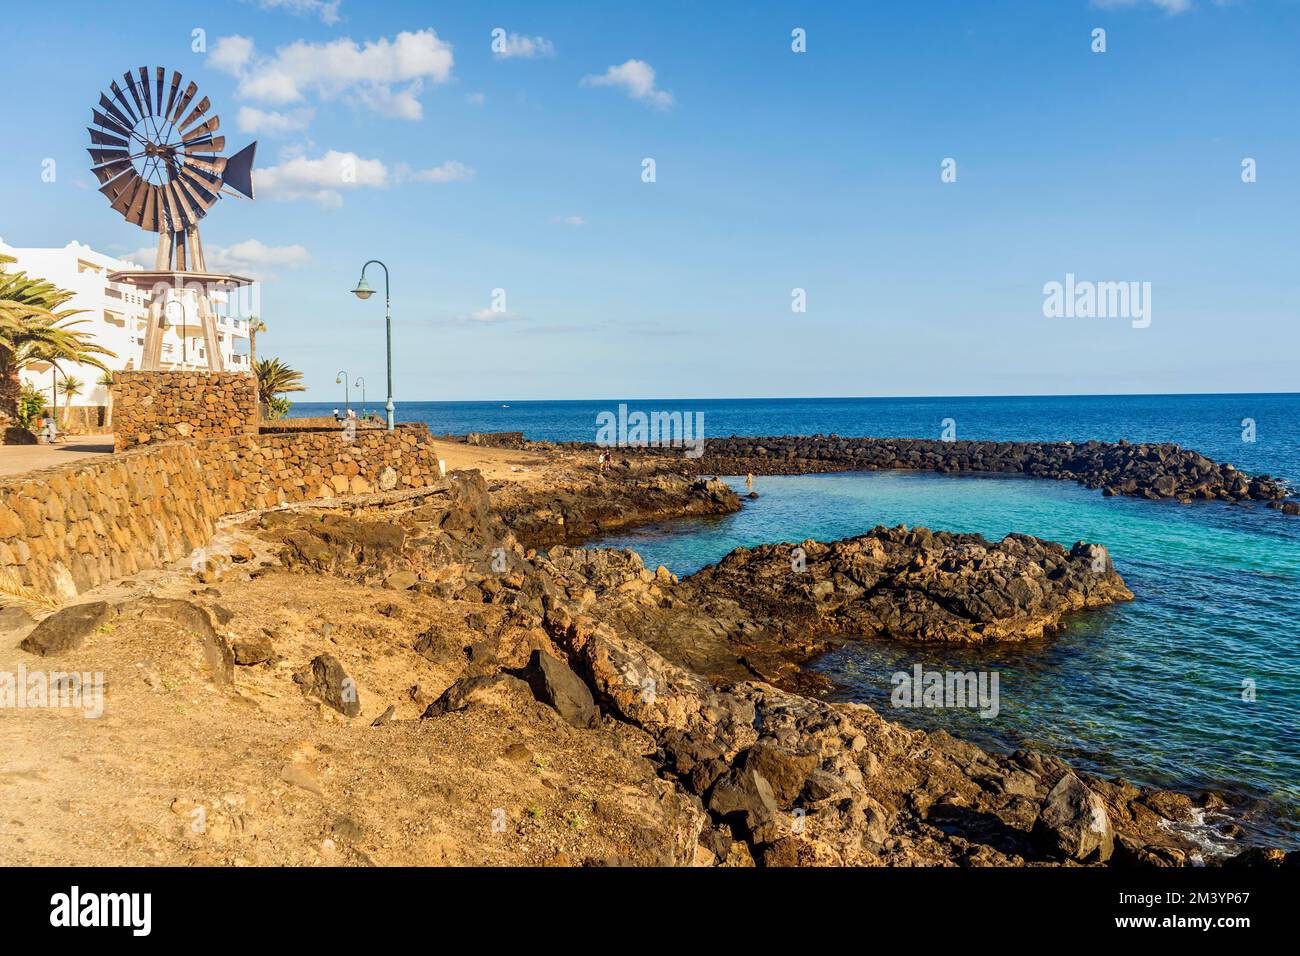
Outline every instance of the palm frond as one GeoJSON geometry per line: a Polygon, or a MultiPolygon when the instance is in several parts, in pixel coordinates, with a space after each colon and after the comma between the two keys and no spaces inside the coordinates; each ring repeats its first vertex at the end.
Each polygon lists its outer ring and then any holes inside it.
{"type": "Polygon", "coordinates": [[[23,583],[11,569],[0,569],[0,606],[17,606],[29,611],[33,610],[41,612],[60,610],[61,605],[57,600],[23,583]]]}

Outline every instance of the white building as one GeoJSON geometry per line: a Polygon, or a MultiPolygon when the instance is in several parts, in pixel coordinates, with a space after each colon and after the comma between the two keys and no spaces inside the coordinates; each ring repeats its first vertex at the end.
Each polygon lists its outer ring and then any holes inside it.
{"type": "MultiPolygon", "coordinates": [[[[85,310],[74,319],[87,320],[77,329],[92,334],[96,343],[117,354],[103,361],[112,369],[140,368],[151,294],[124,283],[108,281],[109,273],[142,268],[136,263],[111,257],[74,241],[61,248],[13,248],[0,239],[0,254],[15,257],[16,263],[5,267],[12,271],[22,270],[75,294],[62,308],[85,310]]],[[[163,369],[208,368],[202,332],[179,301],[168,306],[169,327],[163,339],[163,369]]],[[[222,294],[213,293],[213,305],[218,314],[218,336],[226,371],[249,371],[247,318],[222,315],[224,300],[222,294]]],[[[91,366],[60,364],[60,383],[66,375],[80,380],[84,387],[70,405],[107,405],[107,389],[97,383],[103,373],[91,366]]],[[[46,368],[22,372],[22,379],[48,394],[52,385],[52,369],[46,368]]],[[[68,404],[63,392],[59,392],[58,406],[68,404]]]]}

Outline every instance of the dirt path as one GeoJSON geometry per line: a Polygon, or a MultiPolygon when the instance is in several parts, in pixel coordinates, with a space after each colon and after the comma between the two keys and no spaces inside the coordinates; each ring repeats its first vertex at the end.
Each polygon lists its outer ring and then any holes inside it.
{"type": "MultiPolygon", "coordinates": [[[[460,443],[434,440],[432,444],[441,460],[445,461],[447,471],[479,469],[486,480],[530,481],[563,461],[554,452],[550,453],[475,446],[460,443]]],[[[596,456],[593,452],[589,457],[594,464],[596,456]]]]}
{"type": "Polygon", "coordinates": [[[0,476],[17,475],[89,457],[112,454],[114,437],[110,435],[101,435],[73,437],[54,445],[0,445],[0,476]]]}

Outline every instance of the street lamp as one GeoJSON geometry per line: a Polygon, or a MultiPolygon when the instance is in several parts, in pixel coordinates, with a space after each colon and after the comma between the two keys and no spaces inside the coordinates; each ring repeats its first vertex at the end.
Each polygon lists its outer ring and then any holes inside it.
{"type": "Polygon", "coordinates": [[[345,402],[344,415],[345,417],[350,406],[349,380],[347,371],[340,370],[336,376],[336,384],[343,384],[345,387],[345,402]]]}
{"type": "Polygon", "coordinates": [[[384,268],[385,275],[387,361],[387,429],[392,432],[395,428],[392,380],[392,346],[391,323],[391,304],[389,284],[389,272],[386,265],[379,260],[369,260],[363,266],[360,278],[356,287],[352,291],[360,300],[368,299],[374,291],[367,282],[365,276],[366,270],[370,264],[377,264],[384,268]]]}
{"type": "Polygon", "coordinates": [[[361,388],[363,403],[363,409],[362,418],[365,419],[367,414],[365,391],[365,378],[359,375],[354,385],[361,388]]]}

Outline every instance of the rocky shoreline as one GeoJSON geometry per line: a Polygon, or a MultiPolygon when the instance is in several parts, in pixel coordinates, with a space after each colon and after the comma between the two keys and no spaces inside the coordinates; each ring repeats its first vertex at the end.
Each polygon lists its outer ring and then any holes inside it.
{"type": "MultiPolygon", "coordinates": [[[[219,733],[237,752],[264,753],[272,736],[286,759],[275,782],[222,798],[232,820],[214,859],[284,860],[256,836],[259,812],[276,833],[292,831],[295,812],[326,828],[327,854],[348,846],[358,862],[385,862],[402,846],[411,862],[431,862],[423,831],[438,820],[437,860],[574,864],[769,865],[1034,865],[1181,866],[1203,860],[1192,830],[1206,821],[1230,839],[1238,810],[1219,794],[1152,790],[1082,772],[1056,757],[1028,750],[996,755],[941,732],[911,730],[864,706],[821,701],[825,683],[799,666],[836,643],[863,632],[899,640],[977,643],[1034,639],[1068,624],[1069,616],[1132,597],[1101,546],[1082,542],[1070,547],[1017,534],[997,542],[920,528],[880,528],[844,541],[742,549],[687,579],[644,567],[635,552],[572,547],[586,534],[653,520],[734,511],[741,501],[718,484],[680,475],[646,459],[603,475],[580,460],[531,483],[486,482],[475,472],[457,472],[431,488],[274,510],[248,517],[189,574],[188,596],[132,597],[61,610],[24,634],[21,654],[57,657],[152,653],[143,676],[112,685],[132,698],[126,714],[146,716],[172,680],[209,686],[208,712],[228,706],[247,716],[219,733]],[[309,594],[325,624],[258,626],[309,594]],[[402,809],[374,808],[361,798],[379,774],[402,809]],[[493,843],[485,821],[499,817],[509,841],[493,843]],[[159,628],[183,634],[165,659],[159,628]],[[517,760],[532,772],[492,770],[517,760]],[[410,800],[425,820],[412,831],[410,800]]],[[[1300,864],[1300,854],[1253,848],[1236,862],[1300,864]]],[[[171,838],[140,825],[155,853],[170,853],[171,838]]],[[[176,723],[164,707],[148,737],[155,741],[176,723]]],[[[209,798],[179,796],[173,814],[209,798]]]]}
{"type": "MultiPolygon", "coordinates": [[[[846,437],[833,435],[708,438],[701,458],[686,458],[680,449],[646,448],[618,448],[615,454],[632,461],[647,457],[671,460],[679,470],[705,475],[780,475],[901,469],[931,471],[946,474],[1010,474],[1073,481],[1109,496],[1121,495],[1182,501],[1215,500],[1237,503],[1251,501],[1267,502],[1290,515],[1300,514],[1300,502],[1282,500],[1292,494],[1285,484],[1267,475],[1251,476],[1173,443],[1039,442],[953,441],[910,439],[846,437]]],[[[595,449],[594,445],[565,445],[595,449]]]]}
{"type": "Polygon", "coordinates": [[[659,461],[629,462],[606,475],[594,469],[580,469],[567,481],[538,488],[513,485],[502,489],[494,498],[494,508],[519,542],[528,548],[540,548],[558,544],[575,543],[615,530],[677,518],[724,514],[740,511],[741,499],[724,480],[687,477],[664,468],[659,461]]]}

